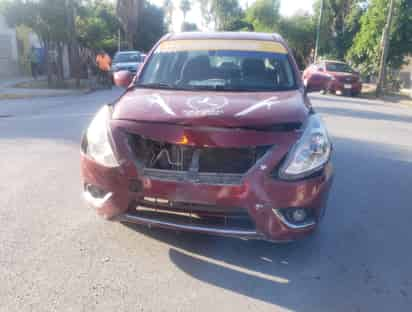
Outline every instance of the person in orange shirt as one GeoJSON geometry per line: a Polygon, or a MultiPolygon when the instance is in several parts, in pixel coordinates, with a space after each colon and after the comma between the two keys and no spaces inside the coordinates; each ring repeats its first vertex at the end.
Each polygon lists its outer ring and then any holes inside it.
{"type": "Polygon", "coordinates": [[[110,80],[109,74],[111,67],[112,61],[110,57],[106,52],[102,51],[101,51],[97,54],[96,59],[96,63],[98,70],[98,76],[97,78],[98,82],[105,86],[111,87],[111,78],[110,80]]]}

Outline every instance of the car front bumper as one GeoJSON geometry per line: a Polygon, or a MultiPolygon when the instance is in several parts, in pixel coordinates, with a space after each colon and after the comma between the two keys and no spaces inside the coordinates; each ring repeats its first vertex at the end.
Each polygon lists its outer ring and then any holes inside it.
{"type": "Polygon", "coordinates": [[[240,237],[254,239],[263,239],[273,241],[293,241],[308,235],[315,230],[323,216],[325,211],[329,191],[333,178],[333,170],[330,162],[318,176],[300,181],[290,182],[275,180],[270,177],[254,176],[245,179],[242,185],[232,186],[224,186],[157,181],[142,178],[142,189],[137,192],[130,187],[143,177],[127,175],[126,171],[119,168],[105,168],[82,154],[81,165],[84,185],[93,185],[104,191],[104,195],[100,196],[92,195],[88,189],[84,188],[84,196],[89,205],[96,209],[98,214],[108,219],[143,224],[150,226],[217,235],[240,237]],[[191,222],[169,221],[161,218],[140,216],[133,212],[137,202],[144,196],[161,198],[185,200],[189,202],[208,202],[217,206],[235,206],[244,209],[250,217],[254,224],[254,228],[243,229],[218,225],[196,225],[191,222]],[[309,223],[301,225],[290,224],[281,214],[280,209],[295,207],[312,210],[313,218],[309,223]]]}
{"type": "MultiPolygon", "coordinates": [[[[274,172],[293,144],[301,136],[296,132],[273,133],[268,134],[245,132],[240,133],[223,131],[219,133],[213,132],[209,134],[203,132],[199,137],[205,140],[213,139],[213,144],[223,147],[237,136],[243,137],[240,144],[247,145],[260,140],[261,144],[268,142],[277,142],[253,167],[243,174],[240,180],[223,180],[219,182],[206,180],[176,179],[173,172],[166,176],[148,175],[146,170],[140,169],[128,144],[127,135],[123,130],[154,133],[150,126],[142,126],[137,129],[133,122],[120,121],[111,129],[115,150],[120,166],[113,168],[104,167],[81,152],[81,172],[84,189],[84,197],[89,204],[96,209],[97,213],[107,219],[144,224],[149,226],[219,235],[261,239],[273,241],[293,241],[308,235],[316,229],[325,212],[326,205],[333,178],[333,168],[330,161],[320,172],[308,178],[296,181],[285,181],[278,178],[274,172]],[[289,222],[284,212],[296,208],[305,209],[311,217],[297,225],[289,222]],[[246,220],[246,225],[237,221],[246,220]]],[[[181,129],[176,126],[163,126],[162,135],[168,134],[170,140],[178,136],[173,133],[181,129]]]]}

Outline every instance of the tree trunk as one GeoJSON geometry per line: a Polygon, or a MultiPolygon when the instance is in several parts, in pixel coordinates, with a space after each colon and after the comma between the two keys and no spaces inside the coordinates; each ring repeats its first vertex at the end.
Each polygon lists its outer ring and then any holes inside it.
{"type": "Polygon", "coordinates": [[[49,49],[49,45],[50,45],[48,40],[46,40],[44,41],[45,55],[46,69],[47,75],[47,79],[48,87],[50,88],[52,85],[52,74],[50,62],[49,49]]]}
{"type": "Polygon", "coordinates": [[[68,10],[67,15],[67,22],[69,30],[69,45],[68,52],[69,50],[70,72],[70,76],[76,79],[76,88],[80,88],[80,66],[79,45],[77,39],[75,20],[76,13],[76,9],[73,2],[74,1],[66,0],[66,5],[68,10]]]}
{"type": "Polygon", "coordinates": [[[62,43],[58,43],[57,46],[57,53],[58,51],[57,58],[57,82],[58,86],[63,86],[64,77],[63,60],[63,45],[62,43]]]}

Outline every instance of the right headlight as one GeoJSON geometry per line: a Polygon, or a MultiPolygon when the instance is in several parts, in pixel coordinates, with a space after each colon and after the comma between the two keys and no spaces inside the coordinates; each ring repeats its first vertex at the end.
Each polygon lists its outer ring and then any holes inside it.
{"type": "Polygon", "coordinates": [[[281,179],[294,180],[305,178],[322,169],[329,160],[330,158],[332,147],[326,128],[322,120],[317,114],[313,114],[308,118],[304,132],[299,140],[295,144],[290,151],[279,171],[279,176],[281,179]]]}

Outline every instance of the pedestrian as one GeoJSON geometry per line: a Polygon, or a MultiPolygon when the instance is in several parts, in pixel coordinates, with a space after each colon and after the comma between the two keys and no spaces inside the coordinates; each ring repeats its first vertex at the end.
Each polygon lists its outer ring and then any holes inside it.
{"type": "Polygon", "coordinates": [[[97,55],[96,58],[96,63],[98,70],[98,81],[104,86],[111,87],[111,80],[109,76],[112,61],[110,57],[105,51],[101,50],[97,55]]]}
{"type": "Polygon", "coordinates": [[[33,78],[36,79],[37,79],[39,68],[40,60],[39,56],[35,47],[32,47],[31,50],[29,57],[30,62],[31,66],[31,73],[33,78]]]}

